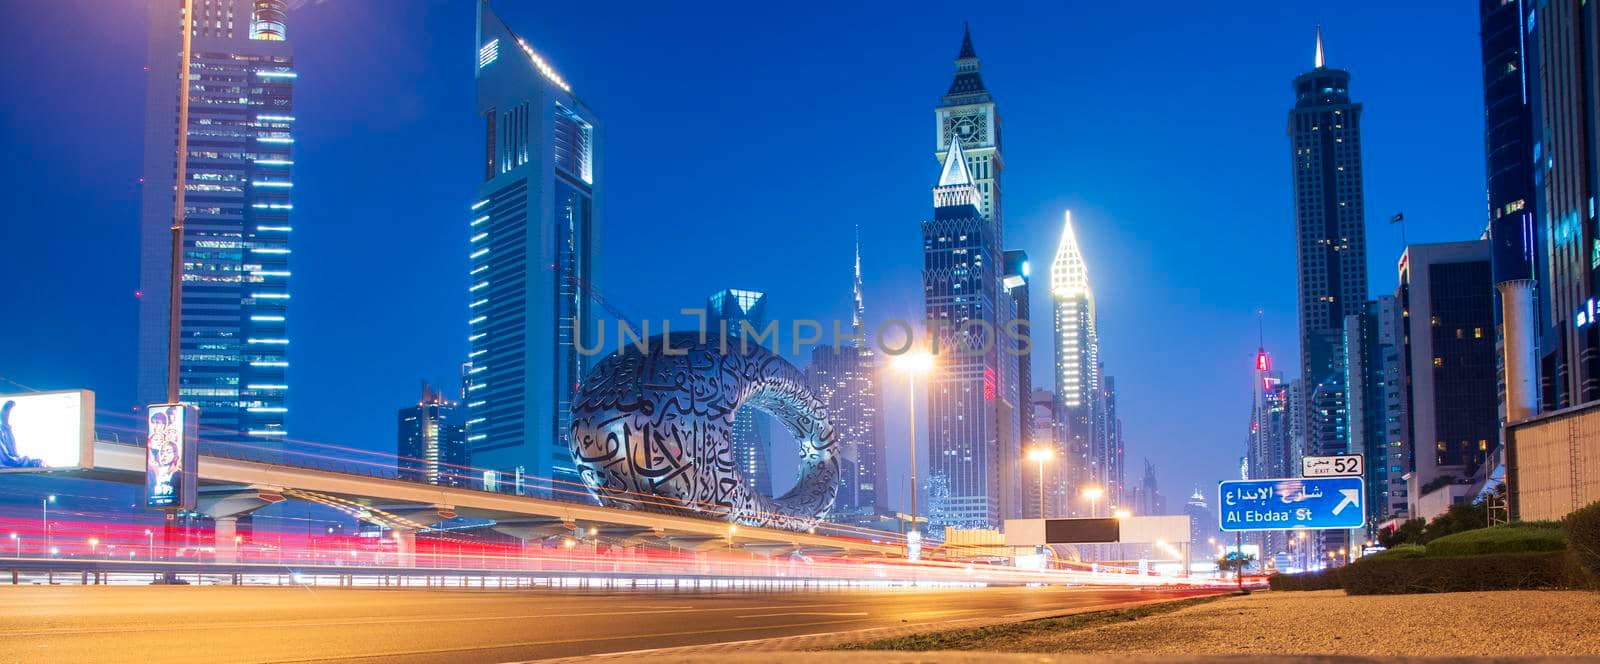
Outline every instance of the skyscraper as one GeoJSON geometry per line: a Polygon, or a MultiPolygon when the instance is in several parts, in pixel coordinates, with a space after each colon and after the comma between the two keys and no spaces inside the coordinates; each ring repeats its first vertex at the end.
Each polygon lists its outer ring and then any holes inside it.
{"type": "Polygon", "coordinates": [[[418,404],[398,410],[397,447],[397,464],[400,479],[446,486],[467,486],[470,477],[464,428],[456,419],[457,404],[424,383],[418,404]]]}
{"type": "Polygon", "coordinates": [[[1326,67],[1319,27],[1313,69],[1294,79],[1295,104],[1288,114],[1297,245],[1301,374],[1305,384],[1306,452],[1313,454],[1343,454],[1348,444],[1344,423],[1345,403],[1342,326],[1347,316],[1360,313],[1367,291],[1360,115],[1361,104],[1350,101],[1348,71],[1326,67]]]}
{"type": "Polygon", "coordinates": [[[808,383],[833,419],[841,458],[840,492],[828,519],[836,521],[847,516],[868,516],[887,512],[888,487],[886,475],[886,449],[884,440],[882,396],[879,381],[877,356],[864,341],[865,327],[861,280],[861,260],[858,240],[854,266],[852,325],[853,339],[851,344],[836,348],[830,344],[819,345],[813,349],[811,364],[807,368],[808,383]]]}
{"type": "Polygon", "coordinates": [[[1207,504],[1205,496],[1197,486],[1185,505],[1185,514],[1190,517],[1189,553],[1190,561],[1207,559],[1213,554],[1211,543],[1219,533],[1217,518],[1207,504]]]}
{"type": "Polygon", "coordinates": [[[1020,491],[1017,460],[1002,456],[1020,449],[1022,407],[1015,358],[1006,356],[1006,325],[1013,322],[1014,302],[1004,285],[1003,238],[999,176],[1003,167],[1000,151],[999,117],[994,103],[981,78],[979,62],[967,31],[955,63],[955,78],[936,110],[936,156],[941,156],[941,177],[933,191],[934,219],[923,224],[925,318],[931,325],[937,366],[928,384],[929,487],[939,486],[929,513],[933,526],[998,527],[1020,491]]]}
{"type": "Polygon", "coordinates": [[[476,48],[477,106],[484,138],[483,177],[470,211],[468,257],[470,262],[467,439],[474,465],[506,477],[525,476],[536,494],[584,495],[569,452],[570,402],[588,363],[576,344],[576,332],[592,333],[594,316],[586,294],[596,280],[602,193],[602,133],[598,119],[547,61],[496,16],[485,2],[479,2],[476,48]]]}
{"type": "Polygon", "coordinates": [[[1002,476],[1003,490],[1012,503],[1004,513],[1011,517],[1021,517],[1026,512],[1038,510],[1037,495],[1031,502],[1025,499],[1028,492],[1028,469],[1023,468],[1026,451],[1034,442],[1030,404],[1032,388],[1031,361],[1032,354],[1030,293],[1031,269],[1027,253],[1021,250],[1008,250],[1003,253],[1003,267],[1002,287],[1005,291],[1003,321],[1016,321],[1029,327],[1017,327],[1018,334],[999,334],[996,340],[1007,345],[1001,352],[1000,384],[1003,388],[997,396],[997,414],[1002,425],[998,437],[1002,446],[1002,476]]]}
{"type": "Polygon", "coordinates": [[[1493,278],[1499,297],[1497,332],[1501,345],[1504,415],[1508,421],[1522,420],[1536,413],[1539,406],[1537,341],[1536,282],[1533,255],[1537,248],[1533,151],[1533,107],[1529,76],[1524,19],[1526,7],[1522,0],[1479,0],[1484,91],[1487,213],[1490,232],[1493,278]]]}
{"type": "Polygon", "coordinates": [[[1403,314],[1402,342],[1404,357],[1402,376],[1414,468],[1407,492],[1409,516],[1430,519],[1443,513],[1449,506],[1481,487],[1485,461],[1498,447],[1499,432],[1493,330],[1493,298],[1489,241],[1410,245],[1402,257],[1396,298],[1403,314]]]}
{"type": "MultiPolygon", "coordinates": [[[[1251,414],[1246,441],[1244,479],[1270,479],[1297,476],[1299,472],[1293,417],[1295,413],[1292,403],[1301,396],[1294,388],[1295,383],[1286,383],[1280,372],[1273,369],[1271,356],[1260,346],[1254,360],[1252,383],[1251,414]]],[[[1246,534],[1248,538],[1260,544],[1263,556],[1269,555],[1285,549],[1285,541],[1280,532],[1263,531],[1246,534]]]]}
{"type": "Polygon", "coordinates": [[[1071,515],[1092,516],[1087,512],[1092,503],[1079,495],[1085,488],[1098,485],[1104,490],[1104,456],[1103,433],[1097,425],[1104,417],[1096,412],[1100,407],[1100,367],[1094,297],[1088,281],[1086,263],[1078,246],[1069,211],[1064,214],[1063,229],[1051,267],[1051,291],[1054,307],[1055,392],[1059,400],[1068,457],[1062,461],[1068,465],[1068,495],[1073,504],[1071,515]]]}
{"type": "Polygon", "coordinates": [[[207,440],[249,441],[275,447],[287,433],[287,318],[292,167],[294,69],[283,0],[194,0],[190,62],[183,63],[183,1],[151,0],[142,203],[138,398],[144,403],[167,402],[172,228],[180,194],[184,216],[179,372],[179,399],[198,406],[207,440]],[[183,119],[180,77],[186,67],[190,73],[186,125],[183,119]],[[175,135],[187,150],[180,166],[175,135]]]}
{"type": "MultiPolygon", "coordinates": [[[[764,293],[739,289],[726,289],[709,296],[706,306],[707,314],[706,323],[708,332],[721,332],[726,336],[728,352],[739,352],[740,344],[757,345],[759,334],[768,324],[765,308],[766,300],[764,293]],[[747,324],[751,332],[743,332],[747,324]]],[[[745,408],[736,413],[732,439],[735,462],[741,475],[753,482],[755,490],[765,496],[773,496],[770,468],[770,419],[752,408],[745,408]]]]}
{"type": "Polygon", "coordinates": [[[1406,514],[1406,484],[1403,476],[1412,469],[1403,431],[1402,409],[1397,397],[1400,392],[1402,337],[1401,324],[1402,316],[1395,296],[1382,296],[1366,303],[1362,313],[1346,317],[1344,351],[1349,405],[1347,416],[1351,452],[1365,454],[1367,530],[1370,537],[1387,519],[1402,517],[1406,514]]]}
{"type": "Polygon", "coordinates": [[[930,483],[937,481],[947,487],[947,494],[933,505],[929,515],[944,519],[932,522],[933,526],[996,527],[1002,519],[1001,468],[998,413],[999,343],[990,335],[999,333],[1001,255],[994,237],[994,226],[978,212],[979,192],[971,175],[959,140],[952,140],[938,185],[934,189],[934,218],[922,225],[924,245],[924,297],[926,317],[933,329],[936,366],[928,384],[928,435],[930,483]]]}
{"type": "Polygon", "coordinates": [[[1535,97],[1533,160],[1536,192],[1537,233],[1544,246],[1540,258],[1540,309],[1547,325],[1541,345],[1541,378],[1544,408],[1550,411],[1600,400],[1600,329],[1594,323],[1597,312],[1595,285],[1600,262],[1600,232],[1596,201],[1600,194],[1600,66],[1595,59],[1600,50],[1600,14],[1595,3],[1581,0],[1551,0],[1537,3],[1528,22],[1528,55],[1538,74],[1538,84],[1529,86],[1535,97]]]}

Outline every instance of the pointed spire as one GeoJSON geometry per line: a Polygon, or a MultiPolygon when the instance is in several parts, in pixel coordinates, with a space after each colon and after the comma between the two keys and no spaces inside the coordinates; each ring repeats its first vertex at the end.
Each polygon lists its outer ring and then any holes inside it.
{"type": "Polygon", "coordinates": [[[1086,264],[1076,240],[1075,233],[1073,229],[1070,210],[1064,213],[1064,225],[1052,266],[1051,277],[1051,292],[1057,296],[1070,297],[1090,292],[1086,264]]]}
{"type": "Polygon", "coordinates": [[[1323,69],[1325,64],[1324,53],[1320,24],[1316,25],[1316,43],[1314,64],[1316,69],[1323,69]]]}
{"type": "Polygon", "coordinates": [[[855,228],[855,253],[853,291],[853,325],[852,330],[853,334],[852,345],[858,349],[861,348],[864,337],[864,309],[862,289],[860,244],[859,235],[859,224],[855,228]]]}
{"type": "Polygon", "coordinates": [[[966,20],[963,24],[964,33],[960,51],[958,55],[958,59],[976,59],[977,57],[972,42],[970,32],[970,27],[966,20]]]}
{"type": "Polygon", "coordinates": [[[938,186],[968,185],[972,182],[959,138],[952,135],[938,186]]]}

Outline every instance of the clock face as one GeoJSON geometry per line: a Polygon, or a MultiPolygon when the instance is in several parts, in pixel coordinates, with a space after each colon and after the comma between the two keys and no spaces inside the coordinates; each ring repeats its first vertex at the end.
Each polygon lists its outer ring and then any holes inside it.
{"type": "Polygon", "coordinates": [[[952,115],[945,118],[944,129],[947,141],[953,138],[959,139],[964,146],[989,143],[989,137],[987,117],[981,113],[962,115],[952,115]]]}

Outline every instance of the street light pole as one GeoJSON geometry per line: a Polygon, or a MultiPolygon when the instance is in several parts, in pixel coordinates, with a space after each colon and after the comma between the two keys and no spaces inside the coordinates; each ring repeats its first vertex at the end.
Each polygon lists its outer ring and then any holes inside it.
{"type": "Polygon", "coordinates": [[[51,530],[48,518],[48,503],[56,501],[56,495],[52,494],[46,497],[41,499],[42,515],[41,519],[45,534],[45,543],[44,552],[47,556],[50,552],[52,541],[51,530]]]}
{"type": "Polygon", "coordinates": [[[918,517],[917,496],[919,488],[917,481],[917,465],[916,452],[917,448],[915,403],[916,399],[916,374],[930,370],[934,364],[931,354],[918,350],[912,350],[894,357],[892,363],[895,368],[907,374],[908,382],[908,405],[910,476],[911,482],[910,493],[911,529],[908,534],[907,541],[908,555],[910,551],[910,541],[920,536],[918,532],[918,517]]]}

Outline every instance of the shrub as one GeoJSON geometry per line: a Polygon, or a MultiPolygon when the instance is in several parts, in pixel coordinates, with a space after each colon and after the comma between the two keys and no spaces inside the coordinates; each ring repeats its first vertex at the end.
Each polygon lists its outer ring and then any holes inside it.
{"type": "Polygon", "coordinates": [[[1374,560],[1403,559],[1421,558],[1427,555],[1428,548],[1419,544],[1403,544],[1382,552],[1357,559],[1354,564],[1358,564],[1374,560]]]}
{"type": "Polygon", "coordinates": [[[1568,535],[1570,549],[1577,564],[1586,571],[1593,583],[1600,583],[1600,501],[1589,505],[1573,512],[1564,519],[1563,524],[1568,535]]]}
{"type": "Polygon", "coordinates": [[[1433,557],[1552,551],[1559,551],[1567,549],[1567,537],[1560,527],[1539,523],[1524,523],[1520,522],[1472,530],[1441,537],[1430,541],[1426,548],[1426,556],[1433,557]]]}
{"type": "Polygon", "coordinates": [[[1270,589],[1284,591],[1303,591],[1340,589],[1343,587],[1339,567],[1315,572],[1305,572],[1297,574],[1273,574],[1268,579],[1270,589]]]}
{"type": "Polygon", "coordinates": [[[1388,594],[1557,588],[1569,586],[1567,553],[1562,550],[1541,552],[1410,558],[1370,559],[1345,567],[1342,577],[1346,591],[1353,595],[1388,594]]]}

